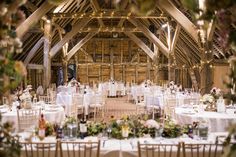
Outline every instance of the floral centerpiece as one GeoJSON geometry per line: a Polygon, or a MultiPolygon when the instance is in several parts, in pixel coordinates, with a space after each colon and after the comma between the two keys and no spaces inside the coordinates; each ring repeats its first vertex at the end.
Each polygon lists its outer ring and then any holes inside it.
{"type": "Polygon", "coordinates": [[[215,99],[219,99],[220,96],[222,96],[222,93],[220,88],[214,87],[213,87],[210,92],[210,93],[215,99]]]}
{"type": "Polygon", "coordinates": [[[94,122],[90,121],[92,122],[88,122],[87,131],[88,131],[88,135],[91,136],[98,135],[98,134],[103,132],[106,128],[106,123],[102,122],[94,122]]]}
{"type": "Polygon", "coordinates": [[[150,119],[145,122],[145,126],[148,128],[150,136],[153,137],[157,136],[156,135],[156,133],[160,128],[160,126],[158,122],[152,119],[150,119]]]}
{"type": "Polygon", "coordinates": [[[181,135],[182,135],[182,129],[180,125],[179,125],[173,120],[169,118],[167,118],[164,122],[164,129],[162,135],[164,137],[171,138],[175,138],[181,135]]]}
{"type": "Polygon", "coordinates": [[[32,95],[31,97],[30,91],[32,88],[31,84],[30,86],[29,84],[26,89],[25,89],[20,97],[19,97],[22,103],[21,107],[25,109],[30,109],[31,107],[32,101],[31,103],[32,95]]]}
{"type": "Polygon", "coordinates": [[[69,87],[78,87],[80,84],[77,80],[73,78],[68,84],[69,87]]]}
{"type": "MultiPolygon", "coordinates": [[[[45,131],[45,136],[51,136],[55,134],[54,125],[51,123],[47,121],[46,120],[45,131]]],[[[38,131],[39,129],[37,126],[36,130],[35,134],[36,132],[36,135],[38,135],[38,131]]]]}
{"type": "Polygon", "coordinates": [[[216,102],[214,97],[210,94],[207,94],[203,95],[201,102],[202,100],[203,104],[207,105],[206,106],[205,110],[208,111],[216,111],[216,107],[215,102],[216,102]]]}

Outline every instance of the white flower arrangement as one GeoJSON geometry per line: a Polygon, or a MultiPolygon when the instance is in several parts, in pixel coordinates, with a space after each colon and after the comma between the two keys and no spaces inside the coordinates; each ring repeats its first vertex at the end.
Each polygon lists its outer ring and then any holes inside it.
{"type": "Polygon", "coordinates": [[[160,127],[160,126],[157,121],[153,120],[154,119],[150,119],[145,122],[145,126],[147,126],[149,128],[154,128],[159,129],[160,127]]]}
{"type": "Polygon", "coordinates": [[[215,98],[210,94],[205,94],[204,96],[203,94],[202,100],[204,104],[210,103],[211,104],[215,102],[215,98]]]}
{"type": "Polygon", "coordinates": [[[213,87],[210,92],[212,96],[216,99],[218,99],[222,94],[221,89],[216,87],[213,87]]]}
{"type": "Polygon", "coordinates": [[[25,101],[25,100],[29,101],[30,99],[30,102],[32,97],[29,91],[32,89],[32,85],[28,85],[24,91],[23,92],[21,96],[19,97],[21,101],[25,101]]]}

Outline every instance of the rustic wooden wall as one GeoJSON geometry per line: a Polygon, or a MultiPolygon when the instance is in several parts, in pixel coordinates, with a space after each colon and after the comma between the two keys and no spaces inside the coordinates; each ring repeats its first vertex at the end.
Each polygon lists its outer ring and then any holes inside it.
{"type": "MultiPolygon", "coordinates": [[[[79,81],[84,84],[89,84],[108,81],[113,75],[114,80],[126,82],[134,82],[138,84],[142,82],[147,79],[149,79],[155,83],[162,85],[168,82],[168,60],[165,56],[160,53],[158,57],[158,65],[155,64],[154,61],[150,60],[144,52],[133,42],[129,39],[97,38],[93,38],[82,47],[82,49],[77,52],[74,57],[71,58],[68,64],[77,64],[77,72],[76,76],[79,81]]],[[[187,88],[191,87],[191,80],[187,69],[175,69],[175,82],[182,85],[187,88]]],[[[37,70],[30,70],[28,77],[28,83],[32,84],[35,87],[42,84],[43,77],[43,73],[36,72],[37,70]]],[[[57,83],[58,68],[62,66],[62,57],[58,57],[55,63],[55,59],[53,60],[51,73],[52,83],[57,83]]]]}

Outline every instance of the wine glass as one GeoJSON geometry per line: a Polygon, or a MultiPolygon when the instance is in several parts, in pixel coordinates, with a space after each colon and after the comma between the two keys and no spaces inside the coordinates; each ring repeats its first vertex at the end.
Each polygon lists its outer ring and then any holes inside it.
{"type": "Polygon", "coordinates": [[[112,130],[111,126],[110,128],[109,126],[107,129],[108,138],[110,138],[112,130]]]}

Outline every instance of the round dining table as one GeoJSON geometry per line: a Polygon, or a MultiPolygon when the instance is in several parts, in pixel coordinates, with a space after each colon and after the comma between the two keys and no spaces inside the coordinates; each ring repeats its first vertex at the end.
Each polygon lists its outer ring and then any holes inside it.
{"type": "MultiPolygon", "coordinates": [[[[45,120],[53,124],[55,123],[60,124],[65,118],[65,114],[64,109],[63,107],[54,105],[56,107],[50,107],[53,105],[44,104],[41,110],[41,113],[44,114],[45,120]]],[[[13,126],[17,129],[15,130],[19,130],[18,126],[17,111],[16,109],[11,110],[8,108],[0,110],[4,112],[1,113],[2,117],[2,123],[9,122],[13,122],[13,126]]],[[[37,126],[37,124],[34,125],[37,126]]],[[[24,110],[23,108],[22,110],[24,110]]]]}
{"type": "Polygon", "coordinates": [[[208,123],[210,133],[211,132],[222,132],[227,131],[227,129],[232,123],[236,123],[236,114],[232,113],[226,113],[228,112],[223,113],[213,112],[206,111],[198,112],[193,109],[194,108],[176,107],[175,110],[175,118],[179,124],[191,124],[194,122],[199,122],[204,121],[208,123]]]}

